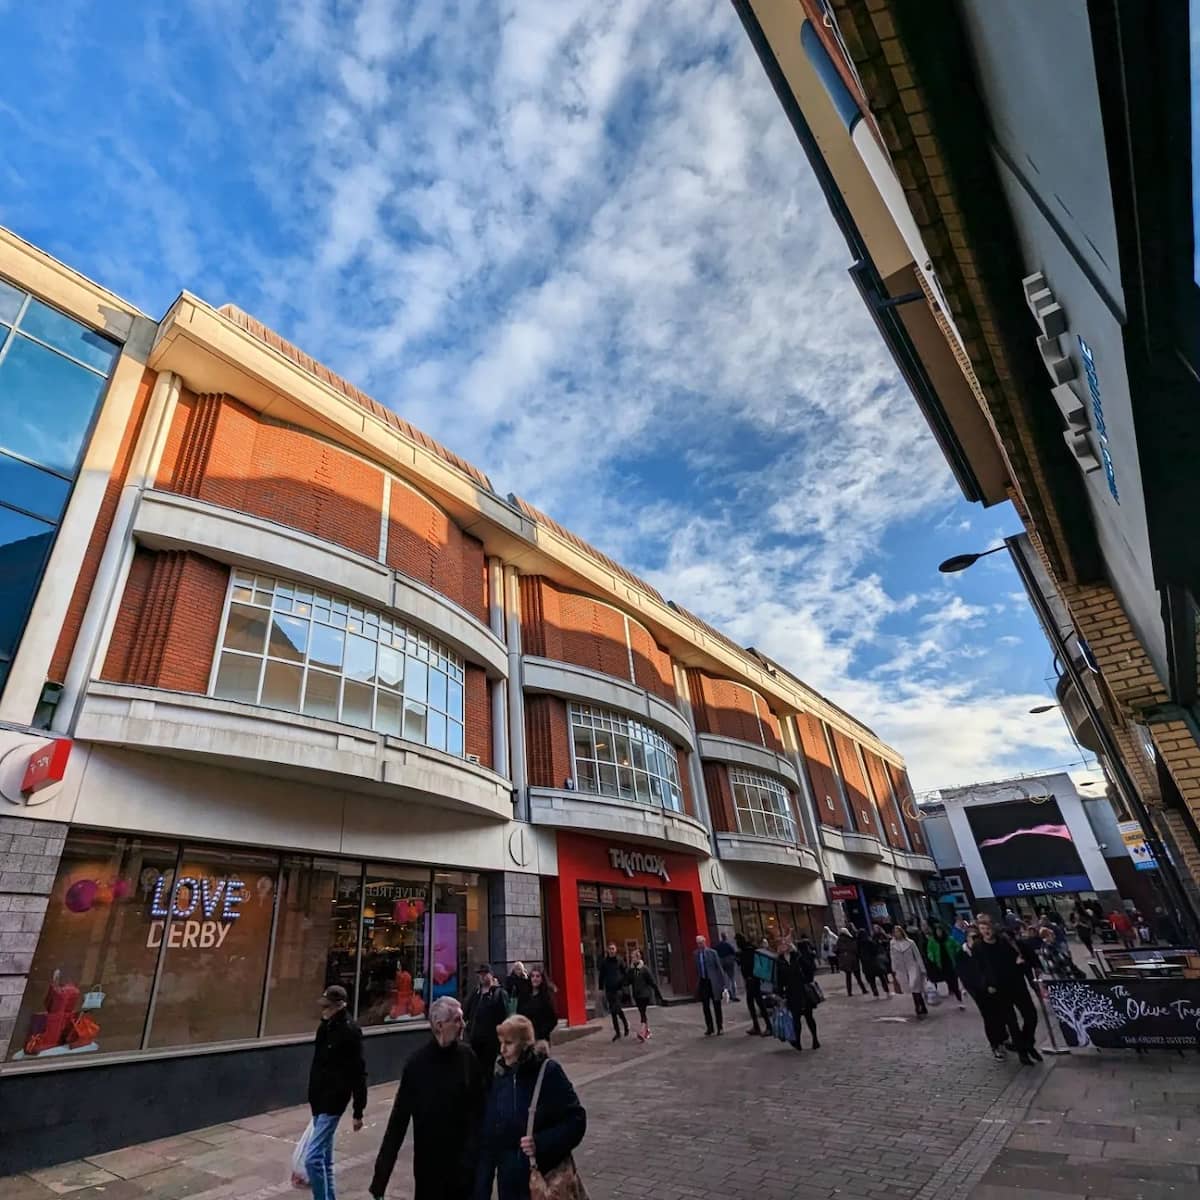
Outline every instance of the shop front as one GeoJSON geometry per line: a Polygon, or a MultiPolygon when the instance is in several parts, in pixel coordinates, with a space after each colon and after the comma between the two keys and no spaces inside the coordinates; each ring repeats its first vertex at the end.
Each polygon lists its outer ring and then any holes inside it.
{"type": "Polygon", "coordinates": [[[730,902],[732,924],[735,933],[741,933],[756,947],[764,938],[772,948],[782,941],[807,937],[819,947],[827,910],[821,907],[778,901],[731,897],[730,902]]]}
{"type": "Polygon", "coordinates": [[[598,968],[609,944],[616,944],[619,954],[627,960],[634,949],[643,953],[666,999],[690,997],[694,987],[693,954],[696,935],[704,930],[704,907],[696,858],[614,840],[559,832],[557,836],[558,875],[545,880],[550,974],[559,986],[560,1009],[570,1025],[581,1024],[599,1009],[598,968]]]}
{"type": "Polygon", "coordinates": [[[473,984],[472,964],[488,958],[488,879],[474,872],[267,851],[76,828],[67,838],[20,1007],[8,1060],[30,1067],[181,1048],[311,1036],[317,1022],[316,997],[334,982],[347,988],[353,1013],[368,1031],[422,1020],[432,1000],[444,995],[464,996],[473,984]]]}

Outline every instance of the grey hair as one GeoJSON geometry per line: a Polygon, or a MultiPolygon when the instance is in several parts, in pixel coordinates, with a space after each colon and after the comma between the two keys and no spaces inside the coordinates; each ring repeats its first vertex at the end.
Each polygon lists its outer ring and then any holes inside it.
{"type": "Polygon", "coordinates": [[[456,998],[449,996],[442,996],[433,1002],[429,1011],[429,1018],[431,1025],[437,1025],[453,1018],[456,1010],[461,1010],[460,1002],[456,998]]]}

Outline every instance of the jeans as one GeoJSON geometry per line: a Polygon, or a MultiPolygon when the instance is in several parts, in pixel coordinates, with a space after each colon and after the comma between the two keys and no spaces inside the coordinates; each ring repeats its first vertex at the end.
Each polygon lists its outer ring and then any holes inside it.
{"type": "Polygon", "coordinates": [[[341,1115],[319,1114],[313,1117],[314,1128],[305,1163],[309,1178],[314,1200],[335,1200],[333,1157],[333,1141],[341,1115]]]}

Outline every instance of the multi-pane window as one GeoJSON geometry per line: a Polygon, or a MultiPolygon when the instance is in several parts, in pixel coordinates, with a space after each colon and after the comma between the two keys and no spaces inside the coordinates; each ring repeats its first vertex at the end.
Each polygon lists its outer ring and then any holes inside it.
{"type": "Polygon", "coordinates": [[[764,774],[738,769],[730,769],[730,775],[739,832],[796,843],[796,828],[787,791],[783,784],[764,774]]]}
{"type": "Polygon", "coordinates": [[[403,737],[458,756],[464,755],[464,667],[461,659],[423,633],[373,609],[307,586],[236,570],[212,693],[217,697],[298,712],[403,737]]]}
{"type": "Polygon", "coordinates": [[[571,704],[570,710],[576,785],[580,791],[681,811],[683,807],[676,750],[666,738],[646,725],[615,712],[571,704]]]}
{"type": "Polygon", "coordinates": [[[0,580],[0,687],[3,683],[21,636],[79,465],[83,448],[120,346],[0,279],[0,580]]]}

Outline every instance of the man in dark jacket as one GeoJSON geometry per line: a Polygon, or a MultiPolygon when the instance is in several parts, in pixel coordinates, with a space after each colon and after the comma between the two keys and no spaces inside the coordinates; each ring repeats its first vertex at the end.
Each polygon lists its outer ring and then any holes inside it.
{"type": "Polygon", "coordinates": [[[620,1040],[623,1026],[623,1036],[629,1036],[629,1025],[622,1006],[622,993],[627,983],[627,969],[625,963],[618,955],[616,943],[610,943],[607,948],[607,954],[600,964],[599,983],[604,994],[614,1031],[613,1042],[620,1040]]]}
{"type": "Polygon", "coordinates": [[[464,1026],[463,1010],[457,1000],[448,996],[435,1000],[430,1010],[432,1037],[406,1062],[376,1163],[369,1191],[375,1200],[383,1198],[411,1119],[413,1127],[413,1166],[416,1200],[469,1200],[473,1189],[478,1152],[478,1136],[487,1096],[481,1065],[472,1050],[460,1041],[464,1026]]]}
{"type": "Polygon", "coordinates": [[[479,984],[468,1000],[465,1012],[465,1019],[468,1041],[478,1060],[486,1079],[490,1085],[492,1070],[499,1053],[499,1041],[496,1028],[507,1018],[506,994],[493,973],[489,964],[481,964],[477,971],[479,984]]]}
{"type": "Polygon", "coordinates": [[[699,934],[696,938],[695,964],[698,983],[697,988],[697,998],[701,1001],[706,1027],[706,1036],[714,1035],[714,1009],[715,1013],[715,1034],[723,1034],[723,1022],[722,1001],[725,990],[724,972],[716,952],[708,946],[706,937],[699,934]]]}
{"type": "Polygon", "coordinates": [[[333,985],[326,988],[318,1002],[322,1018],[316,1034],[308,1087],[308,1100],[313,1118],[313,1132],[305,1163],[314,1200],[334,1200],[333,1141],[340,1118],[353,1099],[353,1129],[361,1131],[367,1095],[366,1076],[361,1030],[347,1012],[347,992],[342,986],[333,985]]]}

